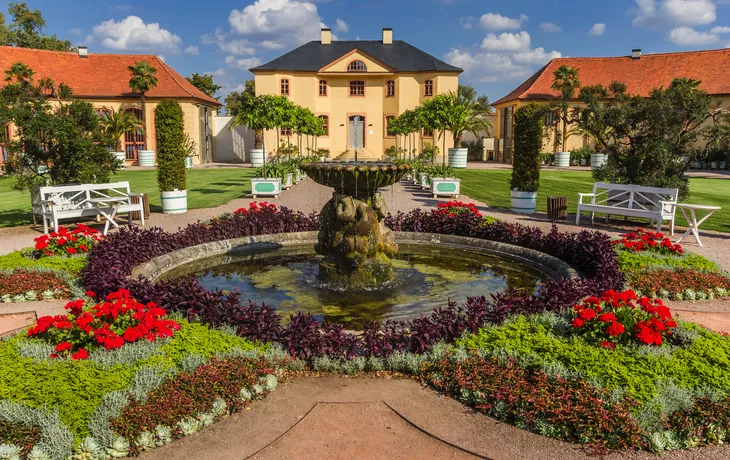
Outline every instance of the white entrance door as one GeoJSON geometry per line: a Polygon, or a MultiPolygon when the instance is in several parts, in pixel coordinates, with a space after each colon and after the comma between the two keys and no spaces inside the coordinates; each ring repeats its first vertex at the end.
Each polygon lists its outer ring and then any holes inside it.
{"type": "Polygon", "coordinates": [[[349,131],[348,147],[351,149],[364,149],[365,125],[365,118],[361,116],[351,116],[348,121],[349,125],[348,133],[349,131]]]}

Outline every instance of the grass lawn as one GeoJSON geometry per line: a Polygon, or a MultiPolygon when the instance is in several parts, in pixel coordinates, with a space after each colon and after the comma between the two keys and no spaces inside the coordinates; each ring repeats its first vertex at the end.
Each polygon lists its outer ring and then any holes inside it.
{"type": "MultiPolygon", "coordinates": [[[[222,168],[218,169],[192,169],[187,171],[188,193],[188,209],[217,207],[233,199],[247,196],[251,192],[250,180],[254,175],[254,168],[222,168]]],[[[15,182],[15,178],[0,178],[0,227],[7,227],[25,225],[32,223],[30,196],[27,191],[20,192],[11,188],[15,182]]],[[[134,171],[121,171],[111,177],[110,181],[129,181],[132,192],[149,194],[150,204],[152,212],[161,210],[160,196],[157,186],[156,170],[136,170],[134,171]]]]}
{"type": "MultiPolygon", "coordinates": [[[[463,180],[461,186],[462,193],[496,208],[510,209],[510,186],[511,170],[459,170],[456,175],[463,180]]],[[[701,230],[712,230],[730,232],[730,180],[697,178],[690,178],[690,196],[685,202],[719,206],[723,207],[702,224],[701,230]]],[[[575,214],[579,192],[591,193],[594,181],[589,171],[541,171],[540,188],[538,194],[537,211],[546,212],[546,197],[552,195],[568,195],[569,213],[575,214]]],[[[679,210],[675,221],[677,225],[687,226],[679,210]]]]}

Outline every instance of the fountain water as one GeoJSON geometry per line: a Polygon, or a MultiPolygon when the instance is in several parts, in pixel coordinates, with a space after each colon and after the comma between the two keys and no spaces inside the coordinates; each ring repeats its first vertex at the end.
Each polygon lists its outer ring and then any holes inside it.
{"type": "Polygon", "coordinates": [[[397,252],[397,247],[390,230],[384,226],[383,220],[387,214],[385,201],[378,189],[395,183],[411,169],[410,165],[374,162],[356,163],[323,162],[302,164],[302,168],[315,182],[335,189],[332,199],[322,209],[320,220],[320,230],[315,250],[325,257],[320,264],[319,276],[321,280],[336,288],[365,288],[380,285],[392,279],[391,257],[397,252]]]}

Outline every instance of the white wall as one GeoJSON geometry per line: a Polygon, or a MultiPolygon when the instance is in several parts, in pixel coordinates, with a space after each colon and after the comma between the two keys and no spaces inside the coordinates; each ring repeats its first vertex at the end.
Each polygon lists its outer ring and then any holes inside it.
{"type": "Polygon", "coordinates": [[[213,126],[216,150],[215,155],[215,162],[224,163],[238,163],[249,162],[248,151],[254,148],[254,131],[242,125],[231,130],[232,116],[215,116],[213,126]]]}

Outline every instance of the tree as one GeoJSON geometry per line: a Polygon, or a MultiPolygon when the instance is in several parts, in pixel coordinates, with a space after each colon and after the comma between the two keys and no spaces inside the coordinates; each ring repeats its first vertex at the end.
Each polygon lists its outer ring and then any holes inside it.
{"type": "Polygon", "coordinates": [[[282,96],[264,95],[242,98],[242,104],[239,111],[232,121],[231,128],[239,126],[246,126],[252,129],[256,132],[255,140],[255,149],[264,148],[264,175],[266,175],[266,151],[264,139],[264,135],[265,130],[277,127],[278,118],[276,113],[277,109],[277,105],[280,105],[279,99],[282,96]]]}
{"type": "Polygon", "coordinates": [[[157,171],[158,187],[160,191],[186,190],[186,176],[185,159],[188,152],[185,147],[184,117],[182,108],[176,100],[168,98],[162,100],[155,110],[155,130],[157,149],[157,171]]]}
{"type": "Polygon", "coordinates": [[[205,94],[218,100],[220,98],[215,96],[215,93],[219,91],[222,87],[214,83],[212,75],[199,75],[198,73],[194,73],[185,79],[205,94]]]}
{"type": "Polygon", "coordinates": [[[227,109],[227,113],[235,117],[240,111],[245,99],[255,97],[255,80],[247,80],[244,84],[244,90],[240,92],[233,91],[227,96],[224,101],[227,109]]]}
{"type": "Polygon", "coordinates": [[[144,130],[147,131],[146,120],[145,95],[148,91],[157,86],[158,80],[155,76],[157,69],[146,61],[139,61],[133,66],[128,66],[128,69],[131,73],[131,77],[129,81],[129,86],[131,90],[140,94],[140,102],[142,113],[142,119],[144,130]]]}
{"type": "Polygon", "coordinates": [[[569,102],[574,98],[576,90],[580,87],[579,76],[579,70],[567,65],[561,65],[554,73],[554,79],[551,88],[561,93],[558,101],[552,105],[556,110],[558,120],[562,125],[562,129],[556,133],[556,148],[558,138],[560,135],[562,151],[567,151],[567,143],[570,133],[568,128],[571,123],[569,112],[569,102]]]}
{"type": "Polygon", "coordinates": [[[52,81],[34,82],[32,69],[14,64],[5,74],[11,77],[8,83],[0,90],[0,124],[13,124],[17,135],[8,139],[6,133],[1,134],[8,151],[8,160],[6,164],[6,173],[17,177],[16,188],[31,188],[36,184],[47,182],[55,184],[107,182],[111,173],[119,164],[107,148],[108,142],[100,128],[98,117],[90,103],[69,99],[71,91],[65,84],[59,84],[58,104],[50,104],[47,87],[57,87],[52,81]],[[15,73],[22,69],[21,78],[15,73]]]}
{"type": "Polygon", "coordinates": [[[514,158],[511,182],[511,188],[521,192],[537,192],[539,187],[540,165],[540,152],[542,147],[544,108],[534,102],[519,108],[515,113],[514,130],[514,158]]]}
{"type": "Polygon", "coordinates": [[[110,143],[113,143],[115,151],[121,151],[122,147],[122,138],[126,133],[138,131],[144,132],[144,127],[141,121],[131,112],[124,110],[115,111],[113,108],[106,108],[101,119],[101,125],[105,134],[109,137],[110,143]]]}
{"type": "Polygon", "coordinates": [[[476,111],[481,115],[491,115],[493,111],[487,95],[485,94],[478,95],[476,89],[468,85],[458,85],[457,94],[461,102],[460,103],[470,102],[473,106],[475,111],[476,111]]]}
{"type": "Polygon", "coordinates": [[[42,35],[42,32],[45,27],[46,23],[40,10],[30,10],[25,2],[21,2],[13,3],[9,3],[8,12],[13,18],[13,22],[8,26],[5,25],[4,15],[0,14],[0,45],[49,50],[58,51],[76,51],[69,40],[60,40],[55,35],[49,36],[42,35]]]}
{"type": "Polygon", "coordinates": [[[607,151],[610,145],[618,142],[615,125],[627,121],[625,110],[630,99],[626,92],[627,86],[619,82],[613,82],[607,88],[601,85],[581,87],[578,98],[584,105],[573,108],[572,120],[576,125],[579,133],[589,137],[593,142],[597,152],[607,151]]]}

